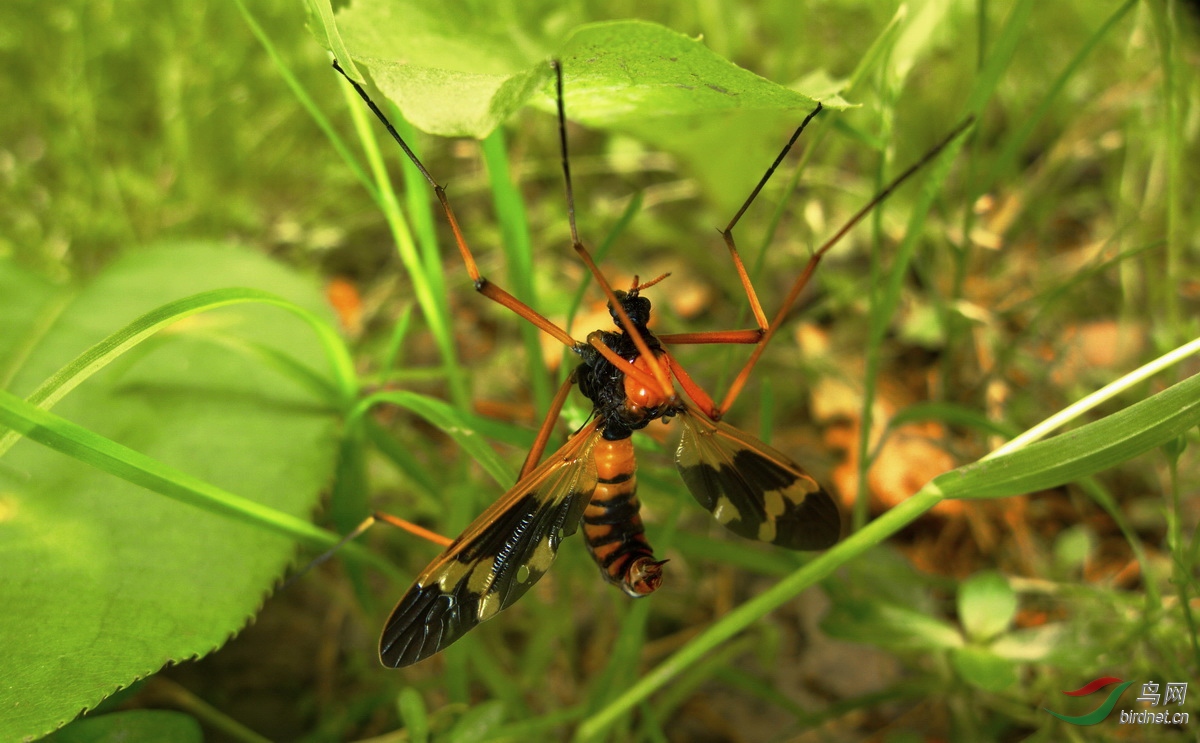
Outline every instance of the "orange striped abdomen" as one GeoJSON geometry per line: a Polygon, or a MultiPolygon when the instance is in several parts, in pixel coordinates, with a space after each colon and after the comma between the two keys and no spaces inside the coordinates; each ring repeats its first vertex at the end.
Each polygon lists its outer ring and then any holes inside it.
{"type": "Polygon", "coordinates": [[[639,597],[651,593],[661,585],[662,561],[655,561],[652,549],[645,538],[636,491],[636,461],[631,438],[612,441],[600,440],[593,452],[597,469],[597,486],[584,514],[583,529],[588,550],[609,582],[619,586],[630,596],[639,597]]]}

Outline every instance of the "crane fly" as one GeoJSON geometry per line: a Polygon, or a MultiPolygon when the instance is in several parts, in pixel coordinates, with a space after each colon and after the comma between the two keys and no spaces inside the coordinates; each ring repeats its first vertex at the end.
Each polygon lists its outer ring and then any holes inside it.
{"type": "Polygon", "coordinates": [[[586,546],[605,579],[633,597],[647,596],[661,586],[664,561],[656,560],[640,520],[632,434],[657,420],[677,420],[683,432],[675,454],[676,466],[687,489],[721,524],[740,536],[795,550],[822,550],[834,545],[841,535],[839,509],[828,493],[800,466],[783,453],[721,421],[824,254],[901,183],[936,156],[971,124],[969,118],[866,204],[812,256],[772,320],[768,321],[735,245],[733,229],[821,106],[807,115],[722,234],[757,324],[753,329],[657,335],[648,328],[652,302],[641,293],[662,278],[640,284],[636,277],[628,290],[613,289],[578,236],[568,155],[562,67],[554,60],[555,96],[572,247],[605,295],[616,331],[594,330],[583,342],[481,275],[445,192],[357,81],[347,78],[433,189],[476,291],[520,316],[573,351],[580,362],[555,395],[515,485],[469,525],[421,573],[390,614],[380,640],[380,660],[389,667],[404,667],[430,657],[519,599],[552,566],[562,540],[582,528],[586,546]],[[694,382],[669,349],[689,344],[745,344],[754,348],[719,405],[694,382]],[[553,428],[573,386],[593,404],[592,415],[560,448],[541,461],[553,428]]]}

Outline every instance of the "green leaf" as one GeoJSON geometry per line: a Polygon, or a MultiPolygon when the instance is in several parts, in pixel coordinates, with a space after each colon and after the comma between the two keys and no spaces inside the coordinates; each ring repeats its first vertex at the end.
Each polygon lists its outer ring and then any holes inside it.
{"type": "Polygon", "coordinates": [[[542,65],[511,75],[471,74],[439,69],[424,69],[393,61],[365,61],[376,85],[405,112],[414,125],[428,132],[445,136],[467,136],[484,137],[527,103],[530,97],[551,79],[552,72],[548,65],[542,65]],[[457,105],[444,106],[446,92],[454,92],[457,105]]]}
{"type": "Polygon", "coordinates": [[[403,111],[405,118],[423,130],[445,136],[471,136],[482,138],[523,105],[536,89],[550,79],[550,68],[543,62],[548,49],[541,43],[525,51],[514,45],[504,25],[486,17],[478,19],[465,12],[457,13],[415,2],[373,2],[357,2],[337,13],[336,24],[351,55],[370,72],[377,86],[403,111]]]}
{"type": "MultiPolygon", "coordinates": [[[[451,14],[433,14],[416,3],[360,1],[337,14],[337,24],[352,55],[366,66],[381,91],[399,107],[409,121],[422,130],[438,135],[484,137],[539,93],[537,104],[552,111],[553,75],[547,61],[551,57],[561,59],[564,73],[564,94],[569,117],[595,127],[616,128],[640,127],[650,119],[714,114],[723,111],[812,110],[816,98],[773,83],[713,53],[702,42],[654,23],[634,20],[579,25],[562,41],[540,39],[528,48],[514,46],[503,24],[486,16],[468,24],[451,14]]],[[[835,95],[826,97],[826,105],[839,109],[848,105],[835,95]]]]}
{"type": "Polygon", "coordinates": [[[1077,524],[1068,527],[1059,534],[1054,543],[1054,559],[1056,568],[1063,571],[1080,571],[1096,546],[1097,538],[1093,530],[1085,524],[1077,524]]]}
{"type": "Polygon", "coordinates": [[[960,620],[969,638],[977,642],[986,642],[1000,634],[1010,625],[1017,609],[1017,599],[1015,593],[1001,574],[991,571],[985,571],[974,575],[963,583],[958,594],[958,608],[960,620]]]}
{"type": "Polygon", "coordinates": [[[396,700],[399,717],[403,724],[409,740],[413,743],[425,743],[429,738],[429,718],[424,699],[414,687],[406,686],[401,689],[396,700]]]}
{"type": "Polygon", "coordinates": [[[402,407],[422,417],[451,437],[469,454],[506,490],[513,485],[516,479],[511,467],[502,460],[477,430],[473,419],[446,402],[422,394],[404,391],[383,391],[364,398],[350,417],[351,422],[378,403],[389,403],[402,407]]]}
{"type": "Polygon", "coordinates": [[[388,0],[360,0],[336,15],[338,25],[349,52],[369,71],[375,83],[413,125],[434,135],[485,137],[521,107],[532,104],[548,112],[554,111],[553,74],[546,60],[553,57],[562,61],[566,117],[590,126],[623,131],[684,158],[699,175],[709,194],[727,208],[744,198],[803,117],[821,100],[826,109],[843,109],[849,106],[816,75],[806,79],[805,90],[796,90],[765,79],[712,52],[703,42],[648,21],[626,20],[580,25],[565,35],[543,33],[540,29],[512,28],[512,20],[483,11],[435,12],[426,5],[388,0]],[[512,43],[518,35],[524,44],[512,43]]]}
{"type": "MultiPolygon", "coordinates": [[[[331,326],[312,313],[269,292],[242,288],[228,288],[199,293],[158,307],[142,315],[82,352],[39,385],[26,399],[41,409],[48,409],[93,375],[170,326],[195,314],[241,303],[254,302],[282,307],[309,323],[323,343],[333,364],[337,388],[281,350],[259,343],[240,341],[232,336],[215,334],[209,340],[258,358],[266,365],[273,365],[333,405],[353,395],[355,385],[353,364],[331,326]]],[[[12,431],[0,436],[0,457],[10,449],[17,437],[12,431]]],[[[138,353],[146,353],[143,346],[138,353]]]]}
{"type": "MultiPolygon", "coordinates": [[[[0,613],[1,739],[46,734],[116,690],[171,663],[202,655],[220,646],[251,617],[291,558],[294,541],[256,525],[231,520],[152,493],[32,441],[22,439],[7,454],[0,469],[0,604],[23,609],[0,613]]],[[[245,304],[195,316],[173,326],[163,341],[132,363],[108,364],[56,405],[64,421],[22,402],[21,411],[40,414],[66,447],[86,451],[85,439],[119,441],[113,462],[136,473],[138,457],[247,497],[286,516],[306,518],[333,469],[335,413],[305,385],[250,356],[215,348],[210,339],[214,332],[290,356],[302,366],[328,375],[329,363],[310,326],[277,308],[245,304]]],[[[175,245],[129,254],[103,272],[48,323],[36,315],[48,305],[0,303],[5,325],[30,328],[28,352],[7,389],[26,395],[90,347],[143,314],[180,297],[231,285],[252,286],[287,298],[316,315],[329,317],[319,289],[312,281],[255,254],[200,244],[175,245]]],[[[0,263],[0,275],[13,276],[10,266],[0,263]]]]}
{"type": "Polygon", "coordinates": [[[54,285],[43,277],[27,272],[15,265],[7,263],[0,263],[0,364],[0,384],[7,386],[33,348],[56,320],[59,312],[69,299],[70,292],[54,285]]]}
{"type": "Polygon", "coordinates": [[[129,710],[80,719],[45,739],[45,743],[153,743],[159,741],[171,741],[175,743],[202,743],[204,736],[199,723],[192,717],[183,713],[166,710],[129,710]]]}
{"type": "Polygon", "coordinates": [[[939,650],[962,647],[964,643],[962,636],[954,627],[938,619],[902,606],[872,599],[853,599],[839,602],[821,623],[823,628],[831,637],[901,651],[924,650],[939,650]]]}
{"type": "Polygon", "coordinates": [[[1014,452],[975,463],[941,475],[931,482],[945,498],[994,498],[1039,491],[1071,482],[1107,469],[1162,445],[1200,423],[1200,374],[1194,376],[1118,412],[1073,431],[1033,444],[1014,452]]]}
{"type": "Polygon", "coordinates": [[[952,650],[950,658],[952,665],[961,677],[972,685],[989,692],[1000,692],[1012,686],[1017,680],[1016,669],[1012,663],[984,648],[972,646],[952,650]]]}
{"type": "Polygon", "coordinates": [[[505,707],[502,702],[493,700],[475,705],[466,710],[447,734],[445,739],[451,743],[470,743],[484,739],[489,733],[502,723],[505,715],[505,707]]]}
{"type": "MultiPolygon", "coordinates": [[[[575,29],[557,52],[564,71],[564,98],[570,118],[598,128],[656,129],[663,118],[718,114],[730,111],[788,111],[806,113],[816,106],[816,96],[798,92],[770,81],[740,67],[709,50],[702,42],[654,23],[632,20],[588,24],[575,29]]],[[[848,105],[835,95],[826,97],[825,105],[842,109],[848,105]]]]}

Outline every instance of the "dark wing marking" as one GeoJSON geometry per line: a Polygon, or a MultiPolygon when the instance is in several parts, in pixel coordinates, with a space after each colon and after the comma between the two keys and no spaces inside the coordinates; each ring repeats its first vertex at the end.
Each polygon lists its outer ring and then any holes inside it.
{"type": "Polygon", "coordinates": [[[834,501],[808,473],[783,454],[751,436],[724,423],[712,421],[692,406],[678,416],[683,425],[683,434],[676,453],[676,465],[687,487],[698,502],[712,513],[717,520],[738,535],[795,550],[816,550],[831,547],[840,537],[840,515],[834,501]]]}
{"type": "Polygon", "coordinates": [[[396,606],[384,627],[380,642],[380,660],[389,667],[408,666],[441,651],[479,623],[485,621],[520,598],[549,568],[563,538],[575,532],[596,486],[596,468],[592,451],[600,435],[593,421],[486,510],[426,568],[396,606]]]}

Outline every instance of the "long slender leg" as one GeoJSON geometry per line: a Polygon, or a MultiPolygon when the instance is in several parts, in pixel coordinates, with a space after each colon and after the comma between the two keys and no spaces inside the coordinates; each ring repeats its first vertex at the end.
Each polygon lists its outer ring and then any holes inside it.
{"type": "Polygon", "coordinates": [[[595,278],[605,294],[609,304],[617,314],[623,327],[636,346],[641,357],[646,358],[655,381],[664,395],[669,398],[674,397],[674,389],[666,372],[637,330],[617,297],[610,284],[597,267],[590,254],[582,243],[574,242],[573,247],[595,278]]]}
{"type": "Polygon", "coordinates": [[[675,393],[669,377],[634,326],[609,283],[596,265],[590,254],[580,240],[575,217],[575,207],[572,182],[569,165],[561,64],[555,59],[551,64],[556,76],[556,98],[559,123],[560,147],[568,208],[568,216],[573,248],[583,261],[602,289],[610,305],[617,314],[623,327],[634,342],[641,357],[646,358],[655,380],[666,398],[674,398],[675,393]]]}
{"type": "Polygon", "coordinates": [[[658,339],[664,343],[675,345],[724,344],[756,344],[762,337],[765,331],[758,329],[748,329],[744,330],[704,331],[691,333],[669,334],[657,334],[658,339]]]}
{"type": "Polygon", "coordinates": [[[712,419],[717,421],[721,416],[721,412],[706,391],[695,382],[669,351],[663,351],[671,365],[672,371],[687,396],[695,403],[698,408],[712,419]]]}
{"type": "MultiPolygon", "coordinates": [[[[449,546],[453,540],[409,521],[380,511],[375,511],[348,533],[333,547],[316,558],[298,574],[289,578],[289,583],[300,575],[327,560],[345,544],[361,535],[377,522],[381,521],[443,547],[449,546]]],[[[575,377],[572,373],[560,388],[551,402],[550,409],[539,430],[538,434],[522,468],[518,479],[524,478],[535,468],[539,461],[570,390],[575,383],[575,377]]]]}
{"type": "Polygon", "coordinates": [[[551,402],[549,410],[543,421],[533,444],[521,469],[518,480],[523,479],[538,465],[569,392],[576,382],[575,372],[572,372],[561,386],[551,402]]]}
{"type": "Polygon", "coordinates": [[[753,368],[801,292],[807,284],[823,256],[869,213],[889,196],[896,188],[933,159],[946,147],[966,130],[975,121],[973,116],[963,121],[940,142],[919,160],[895,178],[852,217],[812,255],[801,274],[792,287],[780,308],[730,387],[717,412],[718,416],[728,410],[742,390],[753,368]]]}
{"type": "MultiPolygon", "coordinates": [[[[550,408],[539,429],[538,433],[519,474],[518,480],[525,478],[538,465],[566,399],[575,382],[575,376],[573,372],[562,385],[552,400],[550,408]]],[[[382,521],[422,538],[444,547],[451,544],[452,540],[406,520],[380,511],[375,511],[327,553],[319,557],[319,561],[325,560],[344,544],[360,535],[377,521],[382,521]]]]}
{"type": "Polygon", "coordinates": [[[387,118],[359,84],[348,76],[335,60],[333,67],[345,77],[432,187],[442,207],[453,234],[456,243],[476,291],[512,311],[565,345],[575,347],[579,343],[563,329],[489,280],[480,273],[475,260],[467,244],[443,186],[438,184],[387,118]]]}
{"type": "Polygon", "coordinates": [[[356,527],[346,534],[333,546],[313,559],[305,566],[287,578],[279,589],[282,590],[288,587],[317,566],[327,561],[345,545],[360,536],[379,521],[383,521],[442,547],[448,546],[454,540],[426,529],[406,520],[381,512],[376,511],[361,522],[356,527]]]}
{"type": "Polygon", "coordinates": [[[760,330],[760,336],[767,331],[768,326],[766,317],[735,244],[733,230],[744,214],[751,205],[812,119],[822,110],[822,104],[818,102],[817,107],[805,117],[743,204],[721,233],[733,260],[741,282],[745,290],[753,313],[760,330]]]}
{"type": "Polygon", "coordinates": [[[657,380],[636,367],[630,362],[619,355],[604,343],[600,331],[594,331],[588,335],[587,343],[614,366],[627,376],[635,377],[643,386],[652,386],[657,384],[657,380]]]}
{"type": "Polygon", "coordinates": [[[453,540],[408,521],[381,511],[376,511],[362,523],[366,526],[361,525],[355,531],[360,533],[376,521],[381,521],[443,547],[449,546],[453,540]]]}
{"type": "MultiPolygon", "coordinates": [[[[758,344],[767,334],[770,327],[736,246],[733,230],[764,187],[812,119],[823,109],[819,101],[817,107],[806,116],[725,228],[721,232],[759,328],[743,330],[711,331],[659,335],[659,340],[668,345],[701,344],[758,344]]],[[[672,358],[668,356],[684,391],[700,408],[714,420],[719,419],[728,405],[717,408],[707,393],[687,375],[686,371],[672,358]]]]}

